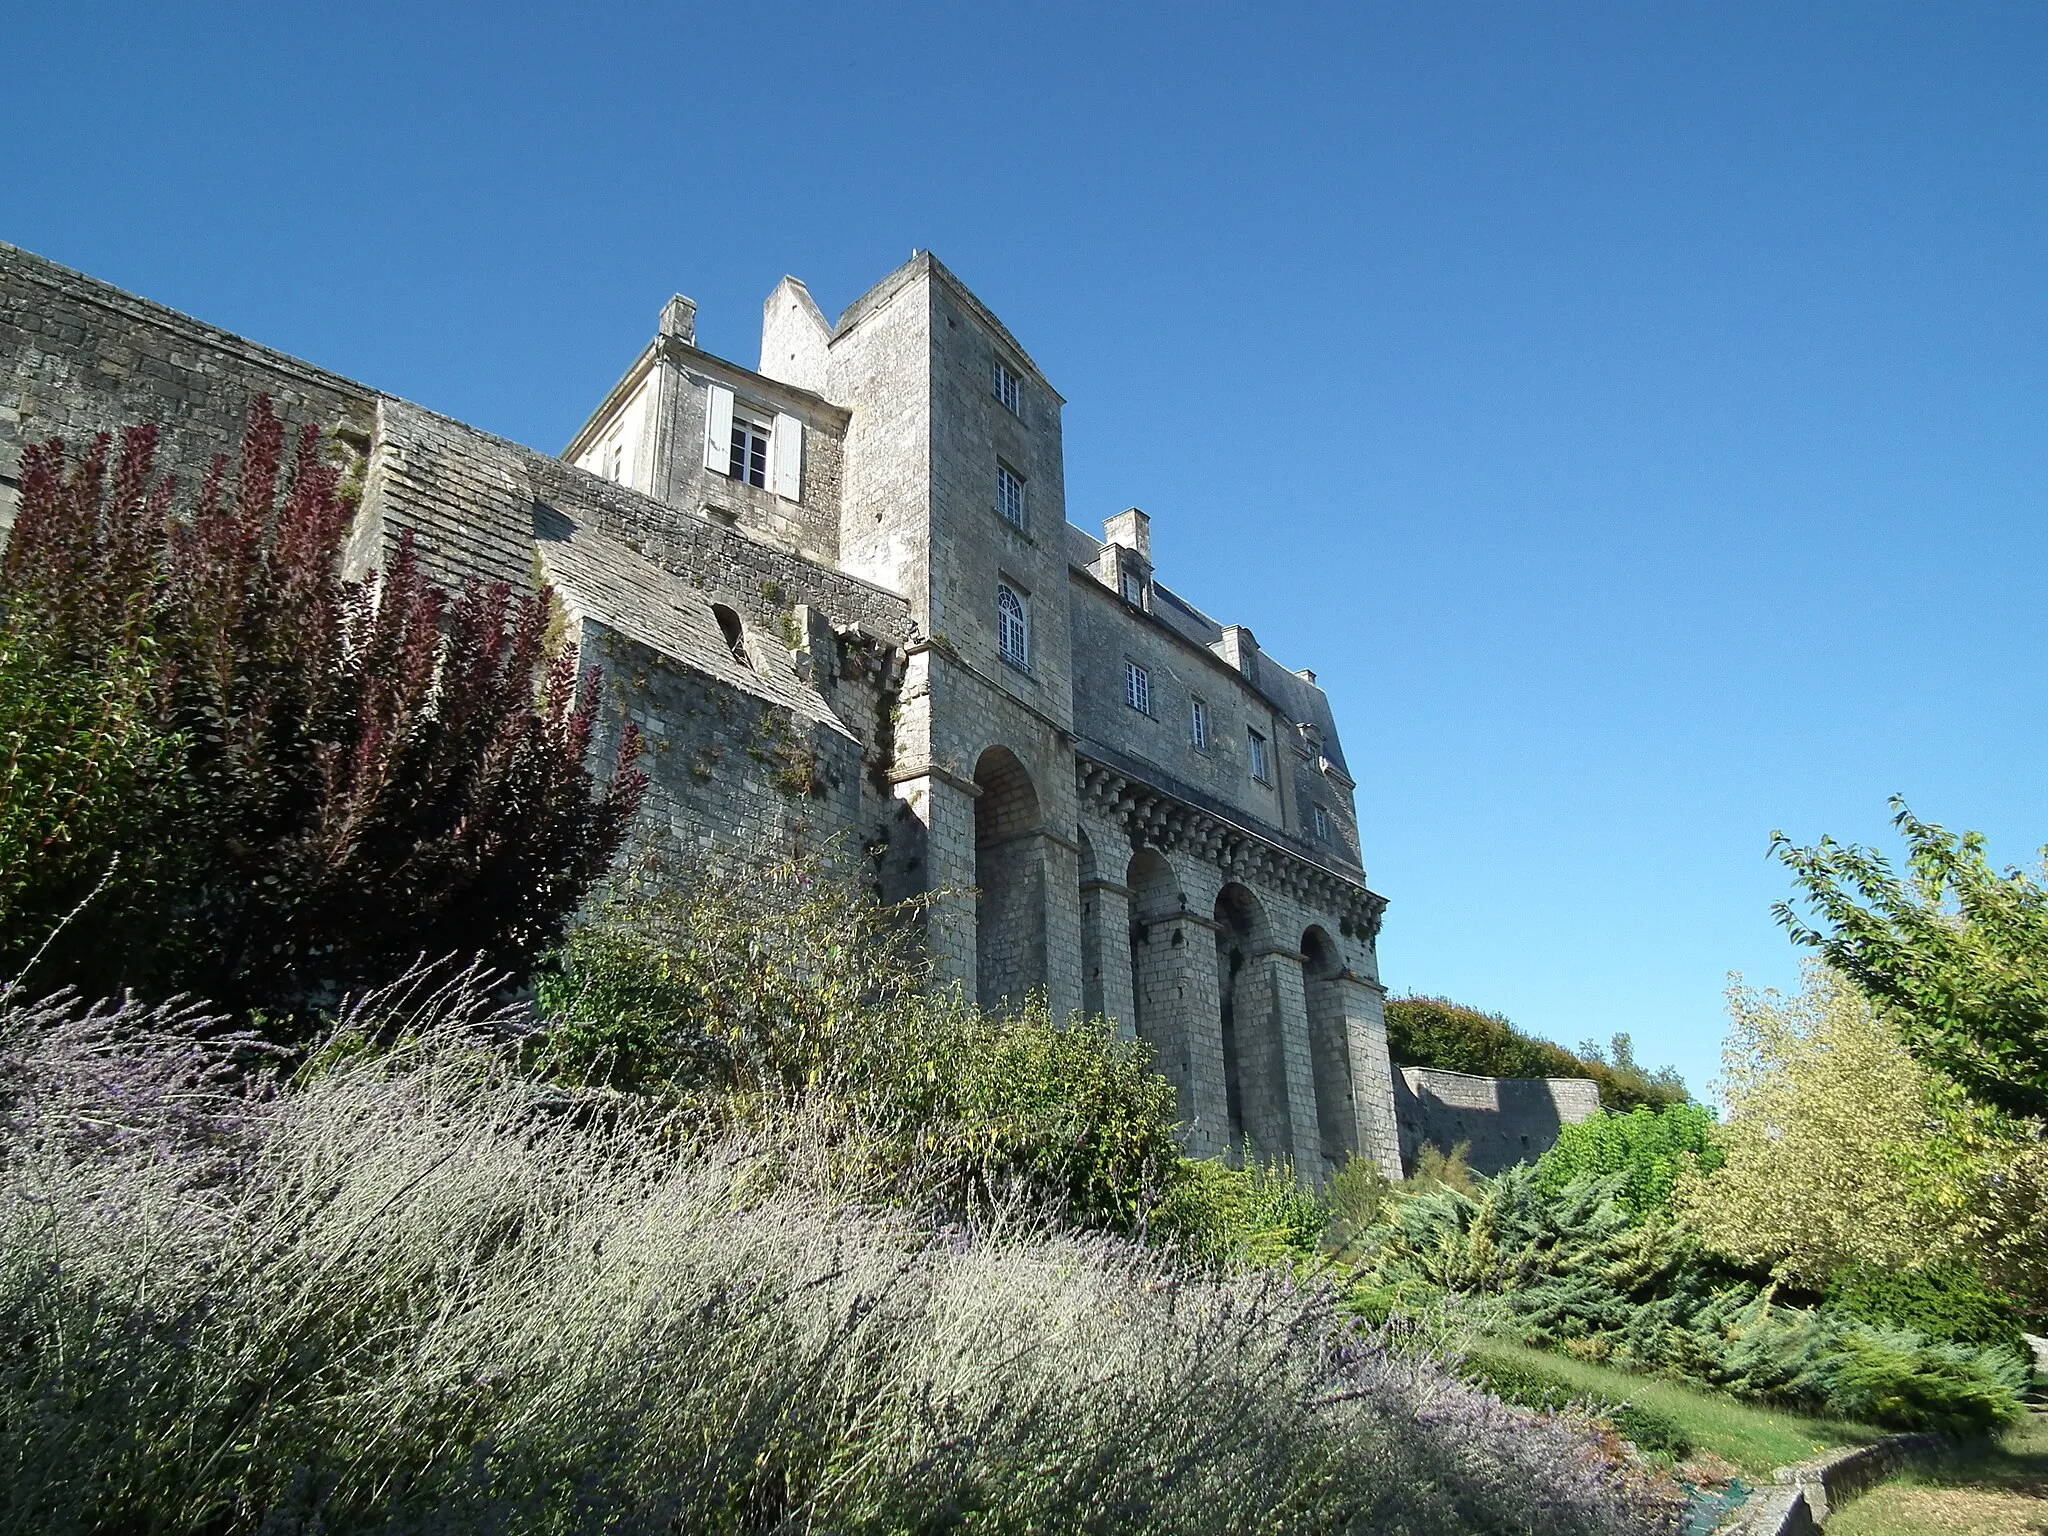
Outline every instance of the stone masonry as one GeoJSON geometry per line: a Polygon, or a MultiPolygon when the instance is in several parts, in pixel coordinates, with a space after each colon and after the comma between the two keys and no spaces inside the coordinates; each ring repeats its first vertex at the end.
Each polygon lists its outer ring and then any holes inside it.
{"type": "Polygon", "coordinates": [[[1396,1175],[1422,1139],[1483,1139],[1390,1067],[1375,946],[1385,901],[1365,884],[1352,779],[1328,703],[1312,672],[1280,666],[1244,626],[1215,622],[1155,577],[1147,514],[1127,508],[1090,535],[1066,521],[1060,396],[1001,322],[932,255],[918,253],[830,323],[794,277],[766,300],[758,368],[699,350],[690,300],[664,305],[653,337],[559,459],[510,443],[234,337],[9,247],[0,246],[0,529],[12,521],[23,444],[152,421],[165,426],[161,462],[189,481],[235,442],[252,396],[268,392],[288,419],[326,429],[363,487],[350,567],[377,566],[407,532],[437,580],[552,584],[572,643],[604,669],[611,698],[603,752],[630,718],[648,738],[641,847],[664,879],[715,862],[810,848],[861,867],[887,900],[926,894],[927,932],[945,977],[990,1008],[1042,994],[1054,1011],[1100,1013],[1149,1042],[1178,1091],[1192,1152],[1286,1160],[1313,1179],[1362,1154],[1396,1175]]]}

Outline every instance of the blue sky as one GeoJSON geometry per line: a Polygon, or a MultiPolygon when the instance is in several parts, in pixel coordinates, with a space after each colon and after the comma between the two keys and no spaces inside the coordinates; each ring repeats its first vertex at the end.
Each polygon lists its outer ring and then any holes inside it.
{"type": "Polygon", "coordinates": [[[1716,1071],[1725,973],[1787,984],[1795,957],[1768,912],[1787,884],[1765,855],[1769,832],[1882,839],[1891,792],[1938,821],[1984,829],[1999,860],[2027,863],[2048,836],[2042,623],[2048,10],[2004,5],[1445,4],[1314,7],[1099,6],[15,6],[6,21],[11,148],[0,186],[0,237],[509,437],[557,450],[644,341],[669,292],[697,299],[701,342],[751,362],[762,297],[791,271],[834,313],[917,246],[935,250],[1004,318],[1066,398],[1069,516],[1086,526],[1130,503],[1151,511],[1161,578],[1329,688],[1346,734],[1372,884],[1392,898],[1381,953],[1390,986],[1455,996],[1570,1044],[1622,1030],[1701,1087],[1716,1071]]]}

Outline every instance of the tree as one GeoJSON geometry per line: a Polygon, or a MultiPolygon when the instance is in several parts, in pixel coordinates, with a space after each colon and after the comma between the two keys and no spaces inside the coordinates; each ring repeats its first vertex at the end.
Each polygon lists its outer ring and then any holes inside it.
{"type": "Polygon", "coordinates": [[[1891,1016],[1913,1055],[1995,1110],[2024,1117],[2048,1117],[2048,888],[2014,867],[1999,873],[1988,862],[1981,833],[1956,835],[1914,816],[1901,798],[1893,797],[1894,823],[1907,841],[1909,877],[1901,878],[1881,853],[1824,838],[1812,847],[1798,847],[1781,833],[1773,834],[1773,851],[1792,873],[1817,922],[1805,923],[1786,902],[1775,913],[1796,941],[1818,951],[1822,959],[1891,1016]]]}
{"type": "Polygon", "coordinates": [[[1728,998],[1733,1027],[1725,1049],[1722,1088],[1726,1117],[1715,1138],[1725,1161],[1714,1172],[1695,1171],[1680,1178],[1674,1202],[1714,1251],[1817,1290],[1847,1264],[1903,1268],[1975,1257],[1984,1231],[1988,1191],[2003,1160],[1975,1138],[1958,1094],[1909,1054],[1892,1022],[1841,976],[1817,964],[1808,966],[1797,997],[1733,986],[1728,998]]]}
{"type": "MultiPolygon", "coordinates": [[[[618,850],[647,781],[633,767],[639,741],[629,726],[608,783],[599,788],[586,766],[599,697],[595,670],[578,680],[568,653],[546,654],[551,595],[472,583],[451,599],[421,576],[408,538],[388,570],[359,583],[341,580],[338,560],[352,510],[309,427],[284,470],[285,428],[262,396],[253,404],[232,488],[225,458],[215,460],[189,518],[172,513],[173,484],[154,475],[155,429],[127,431],[108,494],[106,435],[70,466],[60,439],[24,451],[20,510],[0,571],[0,616],[10,634],[34,634],[43,661],[102,688],[116,680],[160,744],[149,772],[116,773],[120,751],[100,754],[122,795],[98,795],[66,834],[79,849],[104,845],[109,816],[122,816],[146,880],[93,916],[94,936],[114,928],[144,937],[125,948],[74,942],[65,958],[66,975],[96,992],[132,983],[197,991],[234,1008],[294,1011],[343,987],[388,980],[421,954],[470,953],[515,971],[559,938],[566,918],[618,850]]],[[[18,957],[46,937],[26,921],[51,907],[40,865],[17,897],[0,945],[18,957]]],[[[0,816],[30,820],[48,782],[10,782],[0,816]]]]}

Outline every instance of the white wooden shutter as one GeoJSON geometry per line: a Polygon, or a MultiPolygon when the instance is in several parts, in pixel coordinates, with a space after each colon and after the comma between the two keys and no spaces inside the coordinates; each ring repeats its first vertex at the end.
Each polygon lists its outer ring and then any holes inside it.
{"type": "Polygon", "coordinates": [[[801,468],[804,427],[801,421],[790,415],[778,413],[774,422],[771,443],[771,487],[780,499],[796,501],[801,500],[801,468]]]}
{"type": "Polygon", "coordinates": [[[724,474],[730,473],[734,396],[732,390],[709,383],[704,451],[705,468],[724,474]]]}

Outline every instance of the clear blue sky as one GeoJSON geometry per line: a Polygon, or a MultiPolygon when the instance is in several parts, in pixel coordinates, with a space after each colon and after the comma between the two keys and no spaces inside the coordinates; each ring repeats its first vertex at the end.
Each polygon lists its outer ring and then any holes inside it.
{"type": "Polygon", "coordinates": [[[832,314],[916,247],[933,248],[1004,318],[1066,397],[1069,514],[1084,526],[1130,503],[1151,511],[1162,579],[1325,682],[1346,732],[1372,883],[1392,899],[1381,950],[1389,985],[1465,999],[1567,1043],[1624,1029],[1700,1087],[1716,1072],[1724,973],[1789,982],[1794,956],[1768,913],[1787,885],[1764,851],[1770,830],[1879,839],[1892,791],[1937,820],[1986,830],[1999,859],[2024,863],[2048,836],[2043,636],[2048,11],[2037,5],[1444,4],[1169,6],[14,6],[4,24],[10,145],[0,187],[0,237],[514,439],[557,450],[648,336],[669,292],[693,295],[707,346],[752,362],[762,297],[792,271],[832,314]]]}

